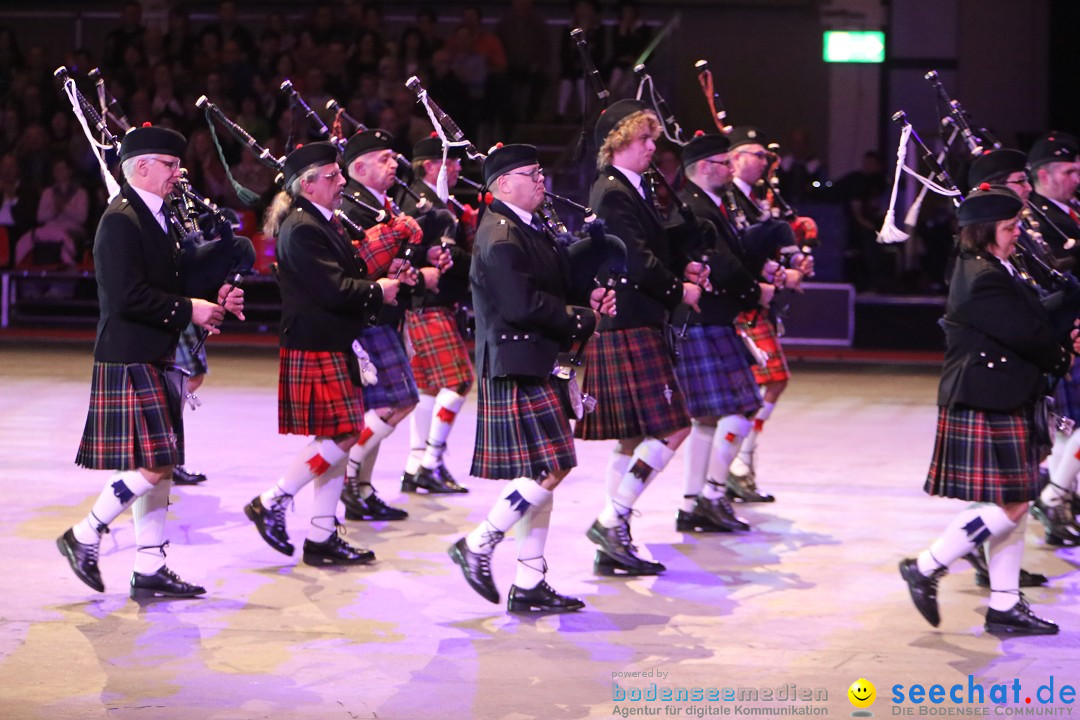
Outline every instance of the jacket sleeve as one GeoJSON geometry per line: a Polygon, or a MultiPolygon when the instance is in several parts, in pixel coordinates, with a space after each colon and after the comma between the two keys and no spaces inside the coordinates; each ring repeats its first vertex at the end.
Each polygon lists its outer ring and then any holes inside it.
{"type": "Polygon", "coordinates": [[[377,312],[382,305],[382,289],[376,282],[348,276],[326,247],[326,238],[320,229],[312,225],[300,224],[294,228],[289,237],[289,260],[295,271],[296,282],[321,306],[332,311],[377,312]]]}
{"type": "Polygon", "coordinates": [[[595,329],[595,315],[591,309],[566,304],[563,299],[539,289],[534,281],[526,253],[518,244],[507,238],[493,243],[482,251],[482,265],[496,275],[488,280],[487,286],[500,316],[506,322],[525,328],[534,327],[553,337],[572,342],[589,337],[595,329]]]}
{"type": "Polygon", "coordinates": [[[968,301],[962,306],[960,319],[1038,367],[1040,371],[1060,374],[1068,367],[1069,353],[1058,340],[1045,314],[1034,314],[1019,293],[1023,290],[1007,274],[988,268],[979,270],[971,282],[968,301]]]}
{"type": "Polygon", "coordinates": [[[192,303],[190,299],[178,294],[166,292],[151,284],[146,272],[146,264],[155,260],[147,257],[141,230],[130,216],[122,212],[109,212],[102,219],[95,241],[94,256],[97,280],[108,297],[112,299],[119,314],[128,320],[164,329],[180,331],[192,320],[192,303]]]}
{"type": "Polygon", "coordinates": [[[609,232],[623,240],[627,249],[627,265],[629,281],[638,285],[643,292],[657,300],[670,310],[674,310],[682,301],[681,280],[666,267],[650,248],[650,239],[646,234],[639,218],[634,204],[638,201],[625,192],[609,191],[602,194],[600,205],[596,209],[597,214],[604,219],[609,232]]]}

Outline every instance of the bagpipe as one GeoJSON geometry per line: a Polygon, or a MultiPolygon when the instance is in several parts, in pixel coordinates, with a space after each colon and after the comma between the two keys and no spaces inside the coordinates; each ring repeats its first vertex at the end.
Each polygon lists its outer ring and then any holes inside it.
{"type": "MultiPolygon", "coordinates": [[[[180,239],[181,255],[185,292],[195,297],[216,299],[222,285],[239,286],[245,276],[251,274],[255,259],[254,248],[249,238],[235,235],[232,219],[227,212],[194,190],[183,169],[181,177],[175,184],[173,192],[165,200],[174,212],[165,214],[180,239]]],[[[54,72],[95,155],[111,201],[121,190],[105,158],[110,153],[119,154],[121,139],[108,128],[110,119],[126,132],[132,128],[117,99],[109,93],[99,69],[91,70],[90,77],[94,80],[100,108],[96,109],[82,93],[64,65],[54,72]]],[[[210,333],[204,333],[194,351],[199,352],[210,333]]]]}
{"type": "MultiPolygon", "coordinates": [[[[895,202],[900,179],[905,172],[924,186],[907,214],[905,224],[914,228],[923,198],[928,191],[950,198],[956,207],[964,200],[964,194],[944,165],[952,146],[958,139],[962,140],[968,156],[974,158],[1002,146],[987,129],[976,127],[960,102],[948,95],[936,71],[931,70],[923,77],[932,85],[945,109],[941,125],[952,129],[941,150],[937,155],[928,147],[908,120],[904,110],[895,112],[891,119],[902,126],[890,205],[878,237],[878,243],[902,242],[910,236],[894,225],[895,202]],[[911,141],[915,144],[928,171],[925,177],[906,165],[907,146],[911,141]]],[[[1050,317],[1052,326],[1063,338],[1069,334],[1080,311],[1080,282],[1072,274],[1060,272],[1056,267],[1052,252],[1041,236],[1040,221],[1050,222],[1032,203],[1025,201],[1020,217],[1021,234],[1010,261],[1022,280],[1036,292],[1050,317]]]]}
{"type": "MultiPolygon", "coordinates": [[[[619,238],[605,232],[604,223],[587,207],[545,189],[545,198],[536,213],[547,235],[558,245],[565,247],[570,260],[572,285],[577,293],[586,295],[588,290],[598,286],[613,290],[627,283],[627,260],[625,243],[619,238]],[[579,236],[571,233],[558,215],[553,202],[557,202],[583,214],[583,228],[579,236]]],[[[481,162],[486,158],[464,134],[460,128],[430,96],[416,76],[407,79],[406,85],[417,96],[417,100],[425,109],[443,143],[444,157],[451,146],[462,147],[469,158],[481,162]]],[[[583,341],[569,363],[576,366],[581,366],[585,345],[583,341]]],[[[477,188],[483,205],[487,204],[487,188],[481,185],[477,188]]],[[[557,375],[568,373],[565,363],[557,375]]]]}

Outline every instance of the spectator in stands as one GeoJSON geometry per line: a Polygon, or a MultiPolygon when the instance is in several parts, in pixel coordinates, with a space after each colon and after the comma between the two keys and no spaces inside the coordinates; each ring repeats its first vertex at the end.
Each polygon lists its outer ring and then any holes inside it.
{"type": "Polygon", "coordinates": [[[86,222],[88,217],[89,201],[88,194],[75,177],[70,161],[63,156],[54,161],[52,168],[53,183],[44,189],[37,204],[36,219],[37,226],[20,237],[16,245],[15,260],[16,265],[51,266],[71,267],[77,264],[86,239],[86,222]]]}
{"type": "Polygon", "coordinates": [[[120,26],[107,34],[105,39],[104,62],[105,68],[109,70],[116,70],[123,67],[125,52],[128,47],[135,46],[141,50],[143,47],[145,28],[142,24],[142,4],[136,0],[128,0],[123,7],[120,26]]]}
{"type": "Polygon", "coordinates": [[[24,67],[24,59],[14,32],[10,27],[0,27],[0,96],[4,95],[9,91],[14,72],[24,67]]]}
{"type": "Polygon", "coordinates": [[[160,62],[153,68],[153,95],[151,101],[151,115],[155,119],[166,113],[179,117],[183,117],[185,112],[176,90],[172,70],[166,62],[160,62]]]}
{"type": "Polygon", "coordinates": [[[167,18],[167,30],[162,40],[162,44],[165,59],[172,68],[190,68],[196,52],[196,40],[190,29],[190,23],[187,10],[182,5],[176,5],[169,10],[167,18]]]}
{"type": "Polygon", "coordinates": [[[474,106],[469,97],[469,88],[459,76],[453,64],[453,54],[449,48],[442,48],[432,54],[432,67],[427,88],[430,95],[444,111],[456,121],[467,137],[472,138],[476,137],[476,123],[474,119],[474,106]]]}
{"type": "Polygon", "coordinates": [[[6,267],[12,263],[13,257],[10,249],[18,238],[33,226],[35,218],[37,191],[28,184],[22,181],[18,162],[14,154],[9,152],[0,157],[0,251],[0,264],[6,267]]]}
{"type": "Polygon", "coordinates": [[[889,265],[889,256],[883,246],[876,242],[877,233],[881,227],[885,213],[885,197],[888,187],[881,158],[876,151],[867,151],[864,156],[861,169],[847,174],[837,182],[839,195],[843,199],[848,222],[847,275],[859,291],[878,291],[890,289],[893,272],[889,265]]]}
{"type": "Polygon", "coordinates": [[[536,118],[541,109],[543,97],[548,81],[548,69],[552,59],[552,50],[550,34],[545,21],[534,9],[532,0],[513,0],[510,11],[499,20],[495,32],[506,52],[507,71],[511,92],[511,109],[520,108],[524,110],[523,118],[536,118]]]}
{"type": "Polygon", "coordinates": [[[619,0],[619,20],[612,33],[612,57],[610,65],[608,86],[614,100],[635,96],[636,84],[633,74],[633,66],[642,53],[648,46],[652,38],[652,31],[641,18],[638,0],[619,0]]]}
{"type": "Polygon", "coordinates": [[[438,25],[438,17],[432,6],[424,6],[417,11],[416,18],[416,26],[423,37],[429,49],[433,53],[440,49],[445,45],[445,41],[439,32],[438,25]]]}
{"type": "Polygon", "coordinates": [[[220,4],[218,10],[218,22],[210,26],[220,37],[223,45],[229,41],[235,41],[240,51],[248,57],[252,57],[255,51],[255,43],[253,34],[244,24],[239,21],[236,3],[232,0],[223,0],[220,4]]]}
{"type": "MultiPolygon", "coordinates": [[[[585,111],[585,81],[578,50],[568,31],[560,34],[559,70],[560,79],[556,107],[557,116],[561,119],[570,119],[579,118],[585,111]],[[570,115],[570,102],[576,98],[576,114],[570,115]]],[[[594,63],[599,68],[605,65],[607,53],[607,41],[594,0],[575,0],[568,28],[582,28],[594,63]]]]}
{"type": "Polygon", "coordinates": [[[36,122],[31,122],[26,125],[21,135],[15,151],[20,167],[20,177],[30,186],[36,188],[42,188],[51,182],[52,155],[49,136],[43,125],[36,122]]]}
{"type": "Polygon", "coordinates": [[[430,64],[431,56],[431,50],[422,32],[416,26],[409,26],[403,32],[398,45],[398,61],[403,74],[407,77],[426,71],[430,64]]]}

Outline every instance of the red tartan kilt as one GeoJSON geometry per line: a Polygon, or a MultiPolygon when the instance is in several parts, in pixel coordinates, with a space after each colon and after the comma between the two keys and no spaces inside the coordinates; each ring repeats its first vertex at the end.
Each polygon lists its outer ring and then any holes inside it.
{"type": "Polygon", "coordinates": [[[661,438],[689,426],[690,422],[686,401],[677,379],[665,342],[660,331],[654,328],[631,328],[604,332],[592,338],[586,348],[584,381],[580,389],[597,399],[596,410],[576,423],[574,436],[586,440],[625,439],[649,435],[661,438]]]}
{"type": "Polygon", "coordinates": [[[170,411],[163,368],[154,365],[94,362],[90,402],[85,427],[76,459],[78,465],[91,469],[130,470],[141,468],[157,468],[184,463],[183,427],[174,425],[170,411]]]}
{"type": "Polygon", "coordinates": [[[785,381],[791,377],[783,350],[772,323],[764,314],[757,311],[749,311],[739,315],[736,319],[736,326],[743,328],[758,348],[768,354],[768,364],[763,368],[755,361],[751,366],[756,381],[760,386],[768,383],[785,381]],[[753,325],[748,324],[753,321],[753,325]]]}
{"type": "Polygon", "coordinates": [[[433,307],[415,311],[408,311],[406,315],[406,331],[414,352],[411,362],[412,371],[418,388],[423,391],[435,392],[444,388],[455,388],[463,385],[468,386],[474,382],[473,365],[465,345],[457,329],[453,311],[444,307],[433,307]]]}
{"type": "Polygon", "coordinates": [[[1038,445],[1032,441],[1034,423],[1032,410],[1028,408],[1012,413],[993,412],[967,408],[939,408],[937,430],[933,454],[924,489],[929,494],[977,502],[987,502],[1000,504],[1031,501],[1040,493],[1038,445]]]}
{"type": "Polygon", "coordinates": [[[364,410],[361,391],[350,379],[347,362],[356,362],[355,357],[345,353],[297,350],[279,348],[279,433],[329,437],[362,432],[364,410]]]}

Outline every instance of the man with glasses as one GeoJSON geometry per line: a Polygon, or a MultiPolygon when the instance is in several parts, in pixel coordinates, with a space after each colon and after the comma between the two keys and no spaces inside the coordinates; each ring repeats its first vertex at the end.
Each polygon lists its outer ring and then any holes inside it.
{"type": "Polygon", "coordinates": [[[1042,220],[1040,228],[1044,239],[1051,247],[1059,261],[1059,269],[1073,270],[1080,255],[1080,208],[1077,204],[1076,191],[1080,184],[1080,152],[1075,138],[1067,134],[1050,132],[1038,139],[1028,153],[1034,190],[1028,199],[1042,220]]]}
{"type": "Polygon", "coordinates": [[[684,303],[697,310],[709,269],[697,261],[684,263],[667,237],[646,173],[649,169],[661,126],[656,114],[640,101],[626,99],[612,104],[599,118],[595,131],[599,174],[590,191],[589,204],[611,232],[626,244],[629,283],[618,288],[618,316],[604,319],[599,336],[587,347],[584,391],[598,399],[597,411],[585,416],[574,429],[577,437],[587,440],[616,440],[606,472],[604,506],[586,535],[598,547],[593,570],[600,575],[657,575],[665,570],[663,564],[639,557],[631,538],[629,521],[637,501],[652,480],[667,466],[690,431],[690,418],[664,337],[664,329],[674,311],[684,303]]]}
{"type": "MultiPolygon", "coordinates": [[[[409,516],[405,510],[387,505],[374,491],[372,476],[380,444],[417,405],[419,394],[400,333],[406,310],[413,301],[414,294],[437,288],[440,276],[439,262],[443,260],[442,250],[435,246],[425,258],[422,231],[416,220],[402,213],[387,193],[396,183],[397,162],[392,135],[383,129],[370,129],[353,135],[345,146],[344,159],[348,180],[344,192],[364,204],[347,204],[343,212],[365,231],[365,237],[359,240],[359,249],[371,277],[401,277],[406,284],[417,286],[403,293],[396,306],[383,308],[375,325],[365,328],[358,338],[378,372],[377,383],[364,385],[365,431],[350,452],[342,500],[346,508],[346,519],[365,521],[401,520],[409,516]]],[[[434,487],[437,492],[465,492],[464,488],[441,481],[434,487]]]]}
{"type": "Polygon", "coordinates": [[[708,221],[699,246],[686,248],[688,258],[707,258],[711,290],[702,294],[700,313],[690,312],[675,364],[680,385],[686,394],[692,423],[685,466],[685,484],[683,506],[677,514],[676,529],[682,532],[728,532],[748,529],[748,525],[736,516],[725,494],[728,469],[745,437],[753,427],[751,419],[763,403],[749,363],[747,352],[732,323],[740,313],[768,306],[776,287],[759,279],[765,259],[754,262],[745,250],[746,244],[737,228],[730,185],[733,175],[729,152],[730,142],[726,136],[698,134],[683,147],[682,161],[688,183],[679,195],[699,219],[708,221]]]}
{"type": "Polygon", "coordinates": [[[300,489],[312,483],[314,492],[310,525],[303,549],[303,562],[316,566],[358,565],[374,562],[374,552],[352,546],[339,537],[336,512],[349,451],[365,428],[359,364],[352,345],[362,328],[374,322],[383,305],[395,303],[399,282],[391,279],[369,280],[366,269],[334,213],[342,204],[341,190],[345,184],[335,145],[319,141],[300,147],[287,156],[283,170],[285,184],[267,212],[264,233],[277,239],[278,279],[282,301],[279,376],[279,433],[314,437],[270,488],[247,504],[245,512],[267,544],[280,553],[291,556],[295,551],[287,533],[285,513],[300,489]]]}
{"type": "MultiPolygon", "coordinates": [[[[789,371],[774,323],[768,311],[754,309],[739,316],[736,321],[757,348],[767,356],[766,365],[756,364],[752,368],[757,382],[763,389],[763,404],[753,418],[753,424],[742,443],[727,476],[727,497],[747,502],[772,502],[776,499],[772,494],[760,492],[757,487],[755,465],[757,443],[765,423],[771,415],[789,379],[789,371]]],[[[760,181],[764,179],[775,156],[765,149],[765,140],[761,131],[752,126],[735,127],[729,135],[736,203],[751,225],[775,222],[767,198],[759,194],[760,181]]],[[[782,287],[797,288],[810,264],[797,268],[780,268],[776,275],[782,287]]],[[[759,249],[751,252],[773,252],[773,248],[759,249]]]]}
{"type": "Polygon", "coordinates": [[[450,556],[460,567],[469,586],[490,602],[499,603],[499,593],[491,574],[491,557],[495,547],[512,527],[517,527],[517,572],[507,600],[509,613],[577,611],[585,606],[581,600],[559,594],[545,580],[547,565],[544,555],[555,488],[577,463],[569,421],[566,382],[551,375],[559,353],[569,351],[575,343],[585,342],[598,326],[601,314],[614,315],[615,294],[603,288],[574,288],[569,255],[541,225],[535,213],[544,199],[544,186],[535,146],[508,145],[495,148],[483,163],[484,182],[494,199],[479,224],[471,272],[473,299],[476,316],[476,366],[480,373],[476,440],[471,475],[509,481],[482,523],[448,549],[450,556]]]}
{"type": "MultiPolygon", "coordinates": [[[[441,492],[458,485],[448,470],[443,459],[451,430],[474,380],[473,366],[463,339],[457,328],[455,313],[457,306],[470,304],[469,286],[471,231],[467,228],[469,208],[458,220],[438,193],[439,174],[444,169],[442,140],[434,134],[414,145],[412,166],[417,178],[411,187],[418,197],[426,200],[430,207],[420,207],[410,195],[404,198],[402,208],[405,213],[415,218],[423,230],[424,254],[446,250],[452,265],[439,277],[438,288],[414,295],[413,308],[406,312],[405,331],[413,349],[411,368],[420,393],[418,403],[410,416],[410,449],[401,483],[403,491],[441,492]]],[[[461,169],[462,147],[449,148],[445,165],[445,179],[447,192],[457,184],[461,169]]]]}
{"type": "Polygon", "coordinates": [[[133,506],[136,549],[130,592],[132,599],[194,597],[205,593],[205,588],[183,581],[165,565],[165,524],[173,467],[184,462],[184,436],[181,412],[183,398],[181,378],[169,376],[180,332],[190,322],[215,335],[226,311],[242,314],[243,292],[226,286],[192,290],[182,268],[180,238],[171,227],[170,210],[164,201],[176,183],[187,139],[173,130],[146,126],[128,132],[120,147],[121,167],[126,183],[101,218],[93,246],[100,312],[95,349],[90,405],[76,463],[86,468],[115,470],[86,517],[65,532],[56,542],[78,578],[98,592],[105,591],[98,564],[100,537],[126,508],[133,506]]]}

